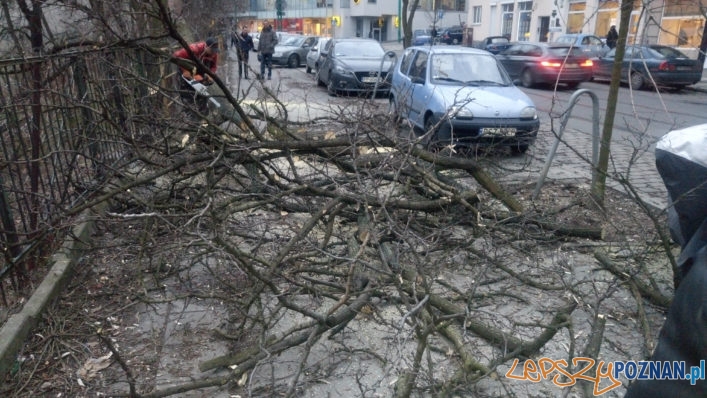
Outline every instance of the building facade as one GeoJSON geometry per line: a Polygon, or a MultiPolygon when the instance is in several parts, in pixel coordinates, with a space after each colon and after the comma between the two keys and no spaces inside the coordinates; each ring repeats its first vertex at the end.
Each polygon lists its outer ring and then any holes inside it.
{"type": "MultiPolygon", "coordinates": [[[[613,24],[619,28],[620,10],[620,0],[468,0],[468,26],[474,29],[474,37],[479,40],[487,36],[504,35],[515,41],[551,41],[563,33],[589,33],[603,38],[613,24]]],[[[644,7],[642,0],[634,0],[627,41],[633,43],[661,44],[675,47],[690,56],[696,58],[706,18],[700,13],[700,2],[704,3],[703,8],[707,7],[707,0],[653,0],[644,7]]]]}
{"type": "MultiPolygon", "coordinates": [[[[249,11],[233,14],[233,26],[248,26],[252,33],[260,30],[265,19],[271,21],[277,30],[298,33],[334,37],[369,37],[382,41],[400,40],[402,35],[400,21],[402,2],[398,0],[286,0],[286,4],[282,11],[284,15],[278,16],[276,8],[276,0],[251,0],[249,11]]],[[[430,29],[434,24],[439,32],[443,28],[466,23],[467,13],[466,0],[421,0],[415,12],[413,29],[430,29]]]]}

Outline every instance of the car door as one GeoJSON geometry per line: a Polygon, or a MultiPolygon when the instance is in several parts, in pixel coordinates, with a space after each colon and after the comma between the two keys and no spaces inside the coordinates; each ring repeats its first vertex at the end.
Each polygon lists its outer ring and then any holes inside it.
{"type": "Polygon", "coordinates": [[[522,51],[523,45],[521,44],[514,44],[506,50],[497,55],[497,57],[504,67],[512,79],[517,79],[522,71],[523,65],[523,55],[522,51]]]}
{"type": "Polygon", "coordinates": [[[397,69],[393,73],[391,84],[391,93],[395,101],[396,110],[403,119],[409,119],[410,115],[410,106],[411,102],[410,97],[413,87],[410,77],[408,73],[413,60],[417,51],[411,48],[407,48],[403,53],[401,57],[400,63],[396,65],[397,69]]]}
{"type": "Polygon", "coordinates": [[[409,109],[409,120],[418,127],[424,128],[424,112],[426,111],[429,96],[428,89],[428,65],[429,55],[427,51],[423,50],[418,50],[413,59],[408,73],[411,84],[410,92],[407,96],[410,102],[409,109]]]}
{"type": "Polygon", "coordinates": [[[318,83],[320,82],[326,85],[330,77],[330,70],[334,61],[331,55],[335,54],[334,53],[334,40],[329,40],[326,44],[325,48],[320,52],[320,64],[317,75],[318,83]]]}
{"type": "Polygon", "coordinates": [[[603,56],[598,58],[599,59],[594,60],[594,68],[593,73],[596,78],[600,78],[604,79],[611,78],[612,70],[615,59],[615,54],[616,50],[612,49],[607,53],[603,56]]]}
{"type": "Polygon", "coordinates": [[[605,53],[607,48],[601,40],[601,39],[595,36],[585,36],[582,41],[582,49],[585,55],[590,58],[598,57],[605,53]]]}

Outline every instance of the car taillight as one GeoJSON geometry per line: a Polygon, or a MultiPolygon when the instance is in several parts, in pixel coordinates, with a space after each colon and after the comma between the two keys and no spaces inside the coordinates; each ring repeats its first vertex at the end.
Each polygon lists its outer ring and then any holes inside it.
{"type": "Polygon", "coordinates": [[[593,67],[593,61],[589,59],[587,59],[587,60],[581,63],[580,66],[583,67],[593,67]]]}
{"type": "Polygon", "coordinates": [[[563,63],[559,62],[543,61],[542,60],[541,65],[545,67],[558,68],[562,66],[562,64],[563,63]]]}
{"type": "Polygon", "coordinates": [[[671,64],[667,61],[663,61],[659,66],[659,68],[658,69],[662,71],[672,71],[676,70],[675,65],[671,64]]]}

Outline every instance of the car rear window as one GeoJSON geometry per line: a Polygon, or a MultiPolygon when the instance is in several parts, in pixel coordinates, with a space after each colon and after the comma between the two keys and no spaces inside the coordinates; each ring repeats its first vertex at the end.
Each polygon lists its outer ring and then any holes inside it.
{"type": "Polygon", "coordinates": [[[493,38],[489,41],[493,44],[505,43],[509,43],[509,41],[507,38],[501,37],[497,37],[499,38],[493,38]]]}
{"type": "Polygon", "coordinates": [[[549,47],[548,52],[553,56],[558,57],[562,57],[568,56],[580,57],[584,55],[580,48],[576,47],[549,47]]]}

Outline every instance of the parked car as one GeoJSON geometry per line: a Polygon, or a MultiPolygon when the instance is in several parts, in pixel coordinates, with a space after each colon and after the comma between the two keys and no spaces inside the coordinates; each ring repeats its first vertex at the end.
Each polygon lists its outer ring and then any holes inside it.
{"type": "Polygon", "coordinates": [[[586,34],[566,34],[557,38],[556,42],[569,44],[581,49],[584,54],[590,58],[594,58],[605,55],[610,49],[601,38],[594,35],[586,34]]]}
{"type": "Polygon", "coordinates": [[[326,44],[329,40],[329,38],[319,38],[316,44],[312,46],[307,54],[306,59],[306,73],[311,73],[312,70],[317,71],[321,62],[321,52],[324,48],[326,44]]]}
{"type": "Polygon", "coordinates": [[[375,87],[378,93],[387,94],[389,87],[387,76],[393,63],[392,58],[388,57],[386,53],[379,42],[373,39],[363,38],[353,38],[331,39],[327,44],[321,54],[323,58],[317,76],[317,85],[326,86],[329,94],[334,96],[338,93],[360,93],[370,94],[375,87]]]}
{"type": "Polygon", "coordinates": [[[463,28],[458,25],[441,30],[443,31],[440,35],[440,42],[443,43],[450,44],[454,45],[461,44],[463,40],[463,28]]]}
{"type": "Polygon", "coordinates": [[[422,45],[428,45],[432,42],[431,29],[418,29],[413,32],[412,44],[413,46],[422,45]]]}
{"type": "MultiPolygon", "coordinates": [[[[630,83],[631,88],[638,89],[650,87],[654,81],[657,86],[668,86],[678,90],[688,85],[695,84],[701,80],[703,68],[699,61],[691,59],[681,52],[671,47],[659,45],[652,45],[648,46],[635,46],[627,47],[621,69],[621,82],[630,83]]],[[[615,59],[616,49],[612,49],[606,55],[594,61],[594,78],[598,80],[610,80],[615,59]]]]}
{"type": "Polygon", "coordinates": [[[480,48],[490,52],[493,54],[497,54],[509,48],[511,44],[509,40],[506,36],[489,36],[484,39],[480,44],[480,48]]]}
{"type": "Polygon", "coordinates": [[[554,84],[558,82],[565,85],[569,88],[575,88],[581,83],[591,79],[593,71],[593,61],[584,55],[580,49],[563,43],[523,42],[518,42],[513,44],[506,50],[496,55],[513,79],[518,79],[524,87],[532,87],[537,84],[554,84]]]}
{"type": "Polygon", "coordinates": [[[419,133],[428,134],[426,140],[430,146],[436,147],[450,145],[497,145],[508,146],[515,153],[524,153],[536,139],[539,123],[536,107],[531,99],[514,85],[503,67],[494,56],[484,50],[465,47],[431,46],[418,46],[405,49],[392,71],[390,98],[390,110],[398,117],[409,121],[419,133]]]}
{"type": "Polygon", "coordinates": [[[288,35],[278,42],[278,43],[275,47],[272,59],[273,64],[278,65],[285,65],[291,68],[296,68],[303,64],[310,49],[316,44],[318,37],[313,36],[293,35],[288,35]]]}

